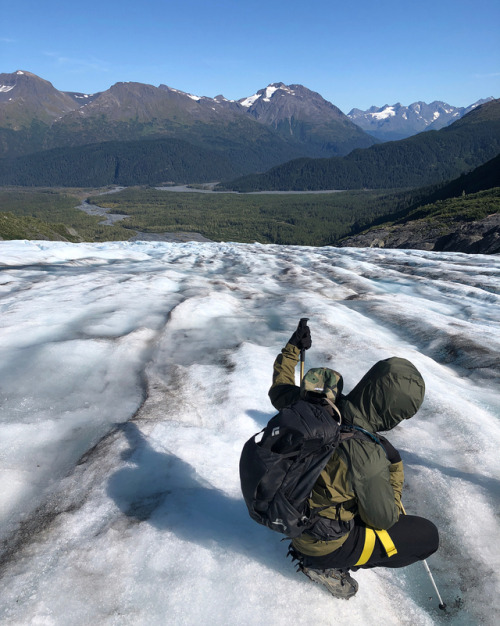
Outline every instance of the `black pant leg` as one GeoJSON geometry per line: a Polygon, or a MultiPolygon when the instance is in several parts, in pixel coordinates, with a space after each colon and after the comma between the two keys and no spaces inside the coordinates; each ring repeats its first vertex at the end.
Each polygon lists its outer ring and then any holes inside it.
{"type": "MultiPolygon", "coordinates": [[[[388,567],[393,568],[404,567],[418,561],[426,558],[437,550],[439,545],[439,538],[438,531],[435,525],[427,519],[415,516],[402,515],[396,523],[387,531],[397,549],[397,553],[389,558],[383,546],[377,536],[373,552],[367,563],[356,568],[388,567]]],[[[346,541],[339,549],[329,554],[316,557],[303,555],[303,562],[306,567],[317,569],[326,569],[331,568],[342,569],[355,567],[362,553],[365,541],[365,527],[360,520],[357,520],[346,541]]]]}
{"type": "Polygon", "coordinates": [[[387,531],[397,549],[397,553],[389,558],[378,537],[372,555],[366,564],[361,566],[361,568],[383,567],[394,568],[404,567],[420,560],[424,560],[439,548],[439,538],[438,531],[435,525],[427,519],[416,516],[402,515],[396,523],[387,531]]]}

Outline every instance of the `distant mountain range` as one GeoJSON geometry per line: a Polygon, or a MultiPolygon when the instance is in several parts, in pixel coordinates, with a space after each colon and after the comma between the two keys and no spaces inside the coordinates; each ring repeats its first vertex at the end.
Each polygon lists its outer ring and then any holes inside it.
{"type": "Polygon", "coordinates": [[[221,96],[210,98],[194,96],[164,85],[157,87],[140,83],[118,83],[102,93],[91,94],[58,91],[47,81],[29,72],[18,71],[11,74],[0,74],[0,156],[11,158],[54,148],[71,147],[103,142],[174,138],[211,151],[220,152],[238,168],[240,173],[265,170],[272,166],[300,156],[317,157],[348,154],[352,149],[371,146],[378,141],[362,130],[337,108],[319,95],[299,85],[286,86],[278,82],[241,101],[230,101],[221,96]]]}
{"type": "Polygon", "coordinates": [[[347,114],[350,119],[361,128],[381,141],[390,141],[403,139],[427,130],[438,130],[447,126],[456,121],[477,107],[495,98],[491,97],[478,101],[467,107],[456,107],[440,101],[435,101],[429,104],[422,102],[416,102],[405,107],[399,103],[380,107],[373,106],[365,111],[354,108],[347,114]]]}
{"type": "MultiPolygon", "coordinates": [[[[350,164],[347,183],[340,187],[385,185],[402,186],[412,185],[415,171],[411,160],[403,164],[410,172],[410,176],[379,176],[378,166],[395,172],[390,158],[378,139],[358,125],[389,120],[395,133],[405,121],[416,133],[418,124],[427,128],[461,115],[467,111],[443,105],[440,114],[434,104],[407,107],[395,106],[367,112],[352,110],[349,117],[320,95],[300,85],[272,84],[249,97],[232,102],[221,95],[211,98],[195,96],[165,85],[155,86],[134,82],[121,82],[100,93],[60,92],[49,82],[29,72],[18,71],[10,74],[0,74],[0,184],[47,186],[61,185],[152,184],[163,182],[188,182],[227,181],[281,166],[290,169],[291,178],[283,178],[283,184],[293,184],[292,188],[322,188],[328,177],[318,181],[316,174],[307,174],[307,184],[289,163],[302,158],[321,159],[323,168],[334,159],[346,158],[363,164],[367,158],[364,154],[383,155],[382,164],[369,166],[372,175],[361,174],[353,177],[350,164]]],[[[423,167],[438,176],[455,175],[456,169],[441,166],[448,156],[431,154],[428,162],[422,154],[423,167]],[[439,166],[427,167],[437,157],[439,166]]],[[[464,146],[459,167],[468,169],[493,156],[487,147],[480,156],[474,154],[468,163],[468,152],[479,148],[464,146]]],[[[404,159],[415,158],[406,151],[404,159]]],[[[305,171],[309,172],[310,163],[306,162],[305,171]]],[[[468,108],[476,111],[477,103],[468,108]]]]}

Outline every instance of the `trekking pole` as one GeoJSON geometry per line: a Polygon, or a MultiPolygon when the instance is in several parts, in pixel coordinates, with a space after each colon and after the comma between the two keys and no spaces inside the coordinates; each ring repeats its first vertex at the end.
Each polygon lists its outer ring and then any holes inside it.
{"type": "MultiPolygon", "coordinates": [[[[431,571],[428,565],[426,560],[424,559],[422,562],[428,574],[432,584],[435,590],[439,600],[439,609],[444,610],[446,610],[446,605],[443,601],[440,594],[438,589],[431,571]]],[[[401,502],[401,507],[404,515],[406,515],[406,512],[401,502]]]]}
{"type": "MultiPolygon", "coordinates": [[[[305,352],[304,348],[300,352],[300,381],[298,382],[301,382],[304,376],[305,353],[305,352]]],[[[309,319],[310,318],[301,318],[298,326],[299,328],[306,325],[309,319]]]]}

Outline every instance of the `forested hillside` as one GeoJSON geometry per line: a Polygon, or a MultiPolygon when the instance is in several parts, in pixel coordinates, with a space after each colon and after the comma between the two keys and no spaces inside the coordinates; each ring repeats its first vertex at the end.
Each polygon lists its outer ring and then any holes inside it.
{"type": "Polygon", "coordinates": [[[375,247],[413,249],[489,254],[500,254],[500,187],[456,198],[451,198],[419,207],[402,218],[396,220],[387,215],[384,220],[377,220],[380,224],[358,234],[340,241],[339,245],[351,247],[375,247]]]}
{"type": "Polygon", "coordinates": [[[220,153],[194,146],[184,141],[172,139],[159,139],[128,142],[109,142],[71,148],[60,148],[16,158],[12,160],[0,160],[0,185],[86,187],[101,187],[109,185],[123,185],[154,184],[173,181],[194,182],[204,182],[225,179],[242,171],[241,162],[229,158],[220,153]]]}
{"type": "Polygon", "coordinates": [[[289,190],[385,188],[398,188],[419,187],[438,183],[455,178],[486,162],[500,152],[500,100],[495,100],[481,106],[450,126],[438,131],[429,131],[401,141],[385,143],[361,150],[355,150],[345,157],[335,157],[328,159],[298,159],[274,168],[263,174],[247,176],[226,184],[220,185],[219,189],[231,189],[245,192],[259,190],[289,190]]]}
{"type": "Polygon", "coordinates": [[[350,236],[340,242],[341,246],[405,248],[436,250],[450,250],[474,253],[496,254],[500,252],[500,155],[473,171],[446,184],[427,190],[414,190],[415,197],[408,204],[407,208],[378,217],[368,224],[359,223],[353,226],[350,236]]]}

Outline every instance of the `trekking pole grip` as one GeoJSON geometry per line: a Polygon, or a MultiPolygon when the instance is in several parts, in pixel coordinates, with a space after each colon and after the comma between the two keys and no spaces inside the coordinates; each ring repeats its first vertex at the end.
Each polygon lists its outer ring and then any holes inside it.
{"type": "MultiPolygon", "coordinates": [[[[305,353],[305,349],[301,349],[300,352],[300,384],[304,376],[305,353]]],[[[310,318],[301,318],[298,326],[299,328],[306,325],[309,319],[310,318]]]]}

